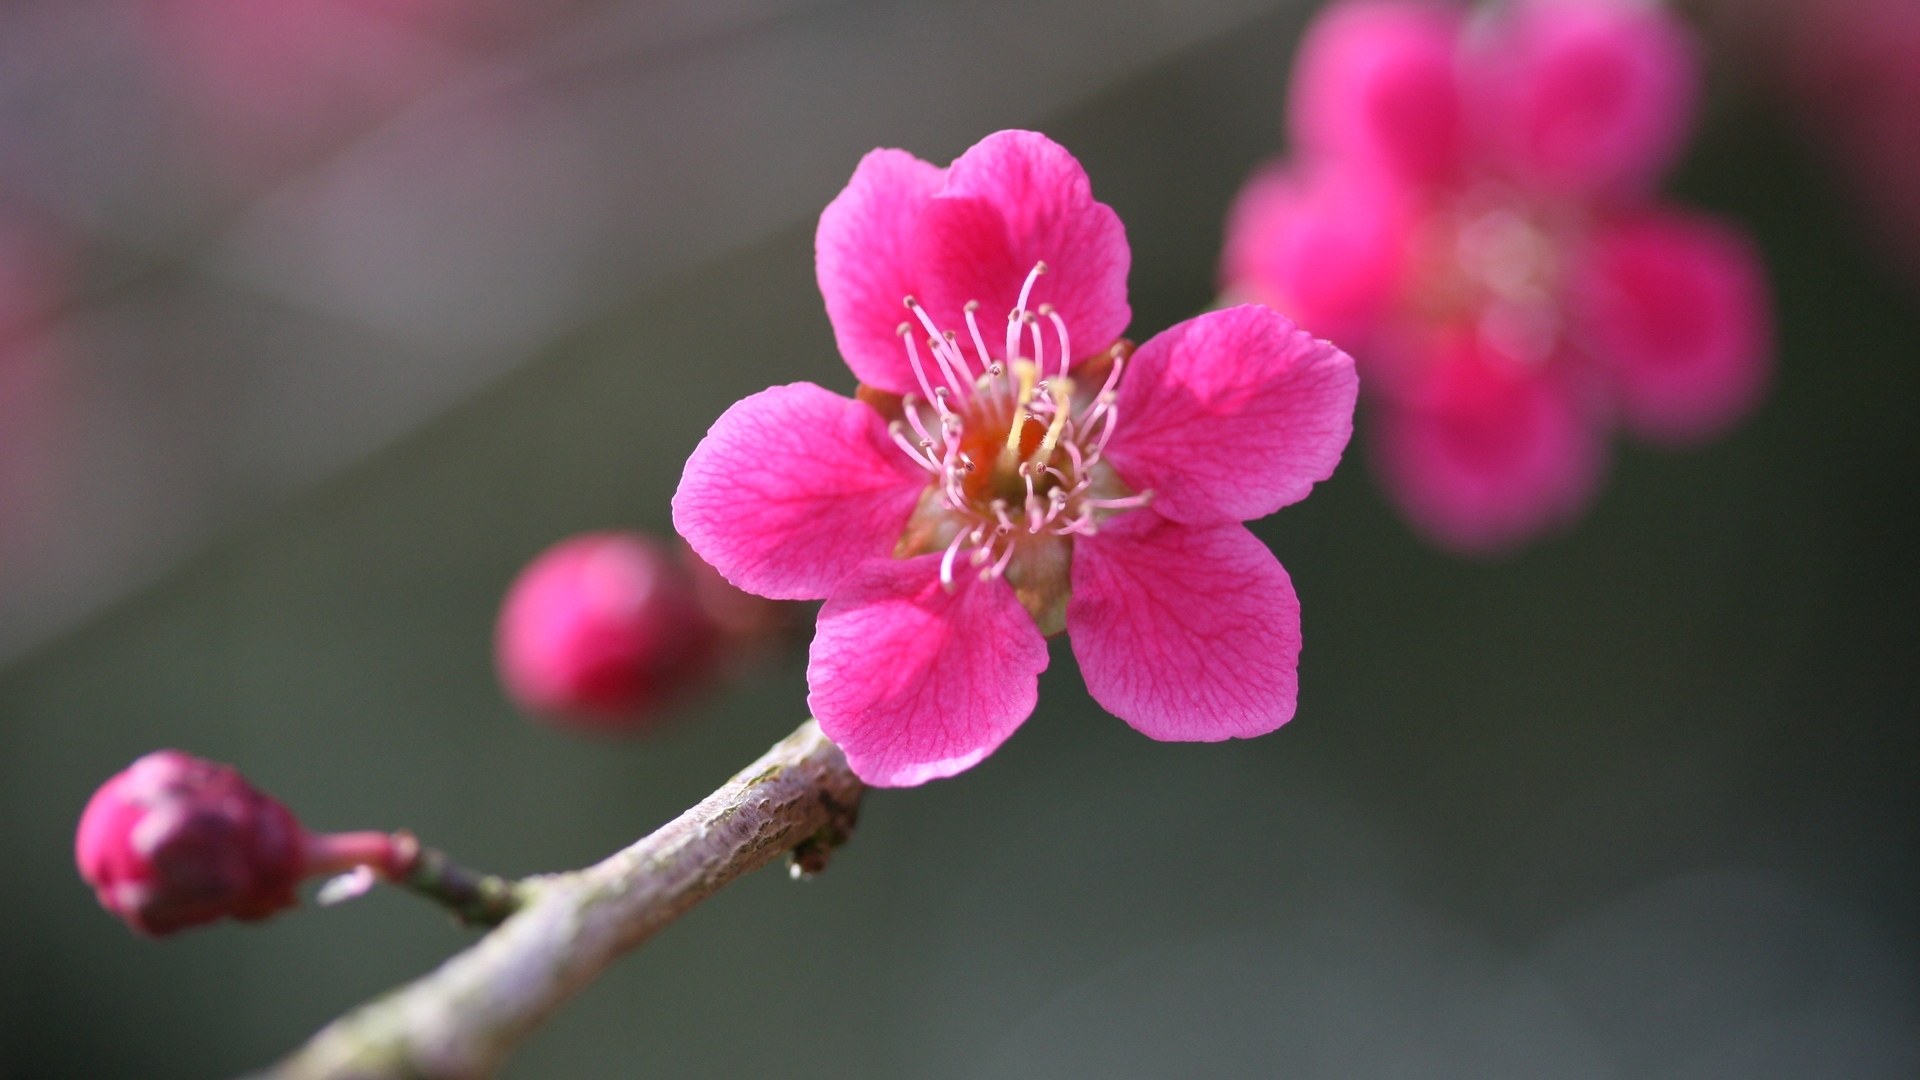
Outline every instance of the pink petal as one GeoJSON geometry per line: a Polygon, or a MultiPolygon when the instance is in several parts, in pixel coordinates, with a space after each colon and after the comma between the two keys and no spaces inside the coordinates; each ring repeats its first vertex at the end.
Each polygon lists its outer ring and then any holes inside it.
{"type": "Polygon", "coordinates": [[[1130,512],[1110,520],[1097,535],[1076,539],[1067,619],[1072,645],[1090,692],[1101,705],[1149,737],[1165,741],[1214,741],[1267,734],[1294,717],[1297,692],[1297,661],[1301,646],[1299,604],[1287,574],[1272,553],[1241,524],[1185,525],[1166,520],[1149,509],[1130,512]]]}
{"type": "Polygon", "coordinates": [[[913,786],[964,771],[996,749],[1029,716],[1037,700],[1037,677],[1048,665],[1047,644],[1004,580],[981,581],[967,574],[951,593],[939,581],[939,556],[929,555],[906,560],[879,558],[866,561],[842,583],[821,610],[808,668],[809,707],[825,733],[843,748],[855,773],[869,784],[887,787],[913,786]]]}
{"type": "Polygon", "coordinates": [[[1631,431],[1655,442],[1682,443],[1718,434],[1748,413],[1761,397],[1770,371],[1772,340],[1769,294],[1759,253],[1742,233],[1727,225],[1699,216],[1660,210],[1611,225],[1597,236],[1581,289],[1583,313],[1599,359],[1609,363],[1617,381],[1622,418],[1631,431]]]}
{"type": "Polygon", "coordinates": [[[1302,43],[1292,80],[1288,109],[1295,145],[1307,153],[1380,168],[1405,181],[1425,185],[1444,182],[1457,172],[1460,158],[1461,106],[1455,59],[1463,9],[1452,4],[1406,0],[1349,0],[1329,6],[1315,21],[1302,43]]]}
{"type": "Polygon", "coordinates": [[[1442,547],[1467,554],[1497,554],[1571,521],[1587,507],[1597,490],[1606,459],[1598,426],[1578,407],[1569,389],[1538,371],[1469,355],[1444,362],[1426,400],[1416,404],[1386,400],[1375,403],[1370,424],[1371,458],[1387,490],[1416,528],[1442,547]]]}
{"type": "Polygon", "coordinates": [[[1223,289],[1238,297],[1267,304],[1318,335],[1350,344],[1369,335],[1400,291],[1411,237],[1411,218],[1397,189],[1359,171],[1325,168],[1310,173],[1275,164],[1255,175],[1240,192],[1229,216],[1223,266],[1223,289]]]}
{"type": "Polygon", "coordinates": [[[1690,128],[1699,93],[1699,64],[1691,38],[1676,18],[1659,5],[1608,0],[1523,0],[1480,46],[1472,60],[1480,118],[1497,151],[1522,178],[1555,190],[1596,192],[1648,186],[1673,162],[1690,128]]]}
{"type": "Polygon", "coordinates": [[[915,265],[924,294],[920,297],[939,326],[967,339],[963,307],[971,299],[981,302],[979,317],[991,351],[998,355],[1007,317],[1029,272],[1040,261],[1049,267],[1029,295],[1029,310],[1051,303],[1068,326],[1076,360],[1097,354],[1118,339],[1132,319],[1125,286],[1131,259],[1123,225],[1111,208],[1094,200],[1085,170],[1063,147],[1042,135],[1025,131],[1001,131],[981,141],[952,163],[943,189],[922,214],[915,265]]]}
{"type": "Polygon", "coordinates": [[[877,149],[863,157],[847,187],[822,212],[816,235],[816,274],[841,354],[861,381],[898,394],[915,390],[917,384],[895,328],[909,317],[902,298],[915,292],[912,252],[914,231],[922,209],[943,183],[944,171],[901,150],[877,149]]]}
{"type": "Polygon", "coordinates": [[[1245,305],[1189,319],[1150,340],[1128,362],[1119,387],[1117,428],[1105,456],[1134,491],[1154,491],[1153,507],[1166,518],[1189,524],[1235,522],[1262,517],[1304,497],[1314,483],[1331,475],[1350,437],[1358,382],[1350,356],[1298,329],[1286,318],[1261,305],[1245,305]]]}
{"type": "Polygon", "coordinates": [[[673,501],[674,526],[700,556],[740,589],[776,599],[822,599],[867,557],[890,555],[929,476],[890,440],[885,422],[871,407],[807,383],[770,388],[734,404],[713,426],[689,459],[673,501]]]}

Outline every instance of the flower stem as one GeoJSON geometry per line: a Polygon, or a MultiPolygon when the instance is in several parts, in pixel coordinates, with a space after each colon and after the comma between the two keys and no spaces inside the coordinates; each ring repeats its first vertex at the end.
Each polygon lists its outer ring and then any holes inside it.
{"type": "Polygon", "coordinates": [[[524,903],[532,885],[468,869],[440,850],[422,845],[408,829],[390,833],[370,831],[314,835],[307,838],[307,871],[308,875],[334,874],[364,866],[384,880],[407,889],[446,908],[468,926],[496,927],[524,903]]]}
{"type": "Polygon", "coordinates": [[[396,883],[447,908],[467,926],[496,927],[524,905],[532,894],[533,887],[529,881],[517,881],[469,869],[458,864],[439,849],[419,845],[410,833],[395,834],[412,843],[415,853],[404,873],[394,879],[396,883]]]}

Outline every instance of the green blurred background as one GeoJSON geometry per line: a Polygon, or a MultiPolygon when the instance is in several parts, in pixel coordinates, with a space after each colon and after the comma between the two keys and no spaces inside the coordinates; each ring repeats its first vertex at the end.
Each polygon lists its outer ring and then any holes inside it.
{"type": "MultiPolygon", "coordinates": [[[[1686,455],[1623,449],[1601,502],[1574,532],[1499,563],[1460,562],[1424,547],[1381,500],[1359,447],[1309,500],[1255,526],[1292,573],[1305,609],[1300,714],[1277,735],[1221,745],[1155,745],[1093,705],[1060,641],[1033,720],[997,754],[959,779],[869,796],[858,836],[819,880],[797,885],[773,869],[736,884],[629,959],[532,1040],[507,1076],[1856,1078],[1920,1076],[1916,948],[1920,654],[1920,304],[1818,161],[1764,96],[1723,77],[1674,194],[1753,228],[1770,260],[1781,328],[1779,378],[1764,408],[1727,440],[1686,455]]],[[[664,533],[680,465],[712,419],[740,395],[799,378],[850,391],[812,280],[811,222],[801,220],[618,300],[508,374],[364,459],[244,520],[159,579],[15,661],[0,678],[0,1075],[26,1077],[220,1077],[266,1063],[351,1004],[422,972],[471,939],[434,909],[386,890],[353,904],[145,942],[102,913],[71,869],[71,829],[92,787],[147,749],[169,745],[238,765],[318,828],[409,827],[472,864],[513,874],[583,865],[688,807],[805,717],[802,658],[780,660],[637,742],[587,742],[527,723],[502,700],[490,668],[491,617],[508,581],[542,547],[576,530],[626,525],[664,533]]],[[[1226,202],[1255,163],[1278,150],[1286,61],[1305,15],[1285,4],[1238,21],[1063,108],[895,142],[942,161],[994,126],[1035,123],[1073,149],[1129,228],[1136,339],[1208,305],[1226,202]]]]}

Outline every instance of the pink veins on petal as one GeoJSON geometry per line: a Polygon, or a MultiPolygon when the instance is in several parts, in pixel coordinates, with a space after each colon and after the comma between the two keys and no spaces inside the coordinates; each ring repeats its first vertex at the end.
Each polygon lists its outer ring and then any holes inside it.
{"type": "Polygon", "coordinates": [[[1599,489],[1611,429],[1670,446],[1721,434],[1757,405],[1769,376],[1772,318],[1759,254],[1732,227],[1664,207],[1651,190],[1684,143],[1699,91],[1693,41],[1670,13],[1637,0],[1516,0],[1477,19],[1449,0],[1341,0],[1325,9],[1305,36],[1294,72],[1289,112],[1296,158],[1268,165],[1245,186],[1230,218],[1221,275],[1228,294],[1263,301],[1354,347],[1370,386],[1373,465],[1414,527],[1441,546],[1472,554],[1505,551],[1579,517],[1599,489]]]}
{"type": "Polygon", "coordinates": [[[895,150],[870,153],[820,221],[817,271],[838,342],[864,386],[853,401],[803,383],[754,395],[724,415],[692,457],[675,498],[675,524],[698,552],[738,586],[767,595],[826,598],[809,663],[810,707],[862,777],[877,785],[908,786],[968,769],[1004,741],[1031,713],[1047,658],[1043,637],[1067,631],[1101,703],[1153,738],[1207,740],[1264,734],[1292,717],[1299,613],[1283,570],[1238,523],[1296,501],[1332,472],[1349,437],[1357,384],[1350,359],[1268,309],[1249,306],[1192,319],[1136,350],[1125,339],[1128,253],[1121,225],[1065,149],[1032,132],[991,135],[944,171],[895,150]],[[1160,617],[1178,591],[1240,590],[1242,606],[1201,622],[1160,617]],[[1097,542],[1102,572],[1075,554],[1097,542]],[[1194,657],[1224,658],[1197,673],[1194,657]],[[1102,691],[1123,670],[1125,690],[1102,691]]]}

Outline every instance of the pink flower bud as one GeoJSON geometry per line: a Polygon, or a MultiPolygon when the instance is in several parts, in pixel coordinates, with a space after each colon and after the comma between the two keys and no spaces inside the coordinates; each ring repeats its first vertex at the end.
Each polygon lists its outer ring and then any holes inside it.
{"type": "Polygon", "coordinates": [[[638,533],[602,532],[573,537],[550,548],[524,569],[509,591],[496,628],[496,658],[500,676],[510,696],[525,709],[564,725],[606,730],[630,729],[648,724],[675,695],[696,685],[712,666],[721,630],[699,601],[685,569],[661,543],[638,533]]]}
{"type": "Polygon", "coordinates": [[[75,848],[78,869],[103,906],[139,932],[159,936],[228,916],[251,922],[297,903],[294,888],[307,869],[309,837],[285,805],[251,787],[235,769],[172,750],[160,750],[146,755],[106,782],[90,799],[79,824],[75,848]]]}

